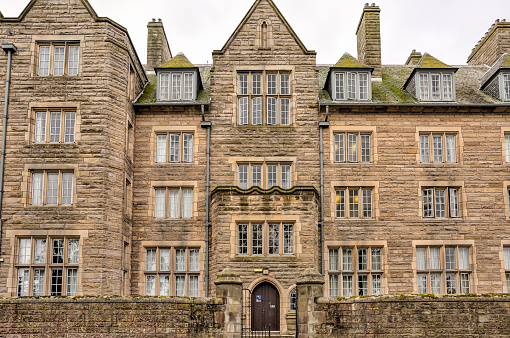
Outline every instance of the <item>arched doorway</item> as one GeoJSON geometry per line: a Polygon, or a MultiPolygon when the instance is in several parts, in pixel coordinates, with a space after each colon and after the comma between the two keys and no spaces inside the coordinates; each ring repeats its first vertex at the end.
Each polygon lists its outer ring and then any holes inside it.
{"type": "Polygon", "coordinates": [[[270,329],[272,331],[280,331],[280,300],[279,293],[276,287],[270,283],[264,282],[255,287],[252,293],[251,305],[252,309],[252,331],[266,331],[270,329]]]}

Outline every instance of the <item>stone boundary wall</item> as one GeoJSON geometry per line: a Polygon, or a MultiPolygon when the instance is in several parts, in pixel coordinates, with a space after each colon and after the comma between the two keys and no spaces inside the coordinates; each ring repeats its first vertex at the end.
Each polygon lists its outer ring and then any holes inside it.
{"type": "Polygon", "coordinates": [[[141,337],[214,337],[224,330],[224,310],[223,299],[203,298],[192,299],[173,297],[117,297],[51,298],[10,298],[0,299],[0,337],[19,335],[35,335],[39,337],[78,337],[83,336],[92,337],[132,336],[141,337]]]}
{"type": "Polygon", "coordinates": [[[331,298],[317,298],[315,310],[323,313],[322,323],[315,324],[315,332],[317,336],[330,337],[346,336],[351,337],[396,336],[434,336],[477,337],[481,336],[500,337],[510,335],[510,294],[502,295],[470,296],[445,296],[437,298],[417,295],[411,296],[404,295],[346,299],[342,300],[331,298]]]}

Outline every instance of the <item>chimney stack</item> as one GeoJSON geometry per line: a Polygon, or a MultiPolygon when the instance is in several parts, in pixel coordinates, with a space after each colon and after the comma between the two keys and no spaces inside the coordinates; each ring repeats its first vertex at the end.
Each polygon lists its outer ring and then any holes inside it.
{"type": "Polygon", "coordinates": [[[476,45],[469,56],[467,62],[470,65],[485,65],[492,66],[504,53],[510,53],[510,22],[506,22],[505,18],[501,21],[498,19],[489,29],[482,38],[476,45]]]}
{"type": "Polygon", "coordinates": [[[375,68],[372,74],[372,78],[381,78],[381,47],[380,24],[380,8],[373,3],[370,5],[366,3],[356,32],[357,38],[357,42],[358,60],[362,63],[375,68]]]}
{"type": "Polygon", "coordinates": [[[152,19],[152,21],[148,23],[147,28],[148,28],[147,49],[147,64],[146,71],[153,71],[155,66],[156,67],[160,66],[169,61],[172,57],[171,51],[170,49],[161,19],[155,20],[157,19],[152,19]]]}

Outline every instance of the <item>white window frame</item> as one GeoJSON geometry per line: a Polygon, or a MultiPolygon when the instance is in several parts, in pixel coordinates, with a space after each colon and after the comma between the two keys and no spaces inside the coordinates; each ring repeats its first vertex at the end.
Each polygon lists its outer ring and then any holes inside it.
{"type": "Polygon", "coordinates": [[[155,139],[156,152],[155,155],[156,163],[194,163],[194,147],[195,137],[193,131],[185,131],[179,132],[175,131],[161,132],[157,131],[155,139]],[[177,144],[174,140],[178,138],[177,144]]]}
{"type": "Polygon", "coordinates": [[[71,109],[51,108],[49,109],[35,109],[33,112],[33,133],[32,142],[37,144],[41,143],[74,143],[76,140],[76,122],[77,117],[76,110],[71,109]]]}
{"type": "Polygon", "coordinates": [[[373,147],[372,132],[363,132],[349,131],[347,132],[334,132],[334,159],[335,163],[373,163],[373,147]]]}
{"type": "Polygon", "coordinates": [[[284,221],[269,221],[240,221],[236,223],[236,256],[291,256],[295,254],[295,223],[284,221]]]}
{"type": "Polygon", "coordinates": [[[46,42],[41,41],[37,43],[37,53],[38,57],[37,66],[37,76],[75,76],[79,75],[80,67],[80,43],[76,41],[46,42]]]}
{"type": "Polygon", "coordinates": [[[370,186],[351,186],[347,187],[335,187],[335,205],[334,207],[336,219],[374,219],[374,187],[370,186]]]}
{"type": "Polygon", "coordinates": [[[71,170],[32,170],[30,173],[31,180],[30,197],[30,204],[34,206],[72,206],[74,203],[74,191],[75,181],[74,172],[71,170]]]}
{"type": "Polygon", "coordinates": [[[432,219],[461,218],[461,187],[453,187],[439,186],[437,187],[421,187],[422,207],[422,218],[427,219],[432,219]]]}
{"type": "Polygon", "coordinates": [[[420,70],[415,74],[416,82],[416,97],[423,102],[435,102],[439,101],[448,102],[456,102],[455,83],[455,73],[452,71],[443,71],[439,70],[429,71],[424,71],[420,70]]]}
{"type": "Polygon", "coordinates": [[[500,88],[500,96],[502,101],[510,101],[510,73],[506,72],[502,72],[504,73],[501,73],[500,82],[501,83],[500,88]]]}
{"type": "Polygon", "coordinates": [[[194,198],[193,187],[154,187],[154,218],[159,219],[189,219],[194,217],[194,198]]]}
{"type": "Polygon", "coordinates": [[[166,101],[170,102],[183,101],[192,101],[196,99],[197,87],[197,73],[195,70],[165,71],[158,71],[158,82],[157,93],[158,101],[166,101]],[[189,85],[189,79],[191,76],[191,88],[189,85]]]}
{"type": "Polygon", "coordinates": [[[361,101],[371,101],[372,97],[371,76],[371,71],[356,70],[352,71],[333,71],[332,78],[332,95],[334,100],[346,101],[350,100],[361,101]]]}
{"type": "Polygon", "coordinates": [[[459,153],[459,138],[457,133],[453,132],[420,132],[419,137],[420,161],[422,163],[458,163],[459,153]],[[440,142],[436,142],[439,138],[440,142]]]}
{"type": "Polygon", "coordinates": [[[263,189],[270,189],[275,186],[288,190],[292,187],[292,181],[293,163],[289,162],[274,162],[237,162],[237,186],[242,189],[247,189],[251,187],[258,186],[263,189]]]}

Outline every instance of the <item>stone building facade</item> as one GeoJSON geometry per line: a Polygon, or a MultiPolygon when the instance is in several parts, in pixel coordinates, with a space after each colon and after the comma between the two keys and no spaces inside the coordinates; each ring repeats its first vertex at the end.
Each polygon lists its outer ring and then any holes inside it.
{"type": "MultiPolygon", "coordinates": [[[[148,23],[148,64],[142,65],[125,28],[106,18],[99,17],[86,0],[32,0],[18,18],[0,18],[0,41],[17,46],[12,57],[6,147],[0,246],[0,296],[131,295],[208,297],[215,294],[214,280],[225,267],[236,271],[253,298],[249,303],[270,299],[273,331],[289,332],[295,311],[297,278],[307,267],[319,270],[325,283],[323,296],[336,297],[405,293],[446,294],[507,292],[510,285],[510,236],[506,230],[509,220],[510,102],[510,25],[497,21],[470,54],[467,66],[450,66],[425,53],[413,52],[404,66],[381,65],[380,8],[366,4],[357,29],[358,59],[345,53],[335,65],[316,65],[315,52],[307,49],[271,0],[257,0],[222,48],[213,52],[213,66],[193,65],[183,54],[173,55],[161,21],[148,23]]],[[[0,56],[0,92],[5,93],[7,56],[0,56]]]]}

